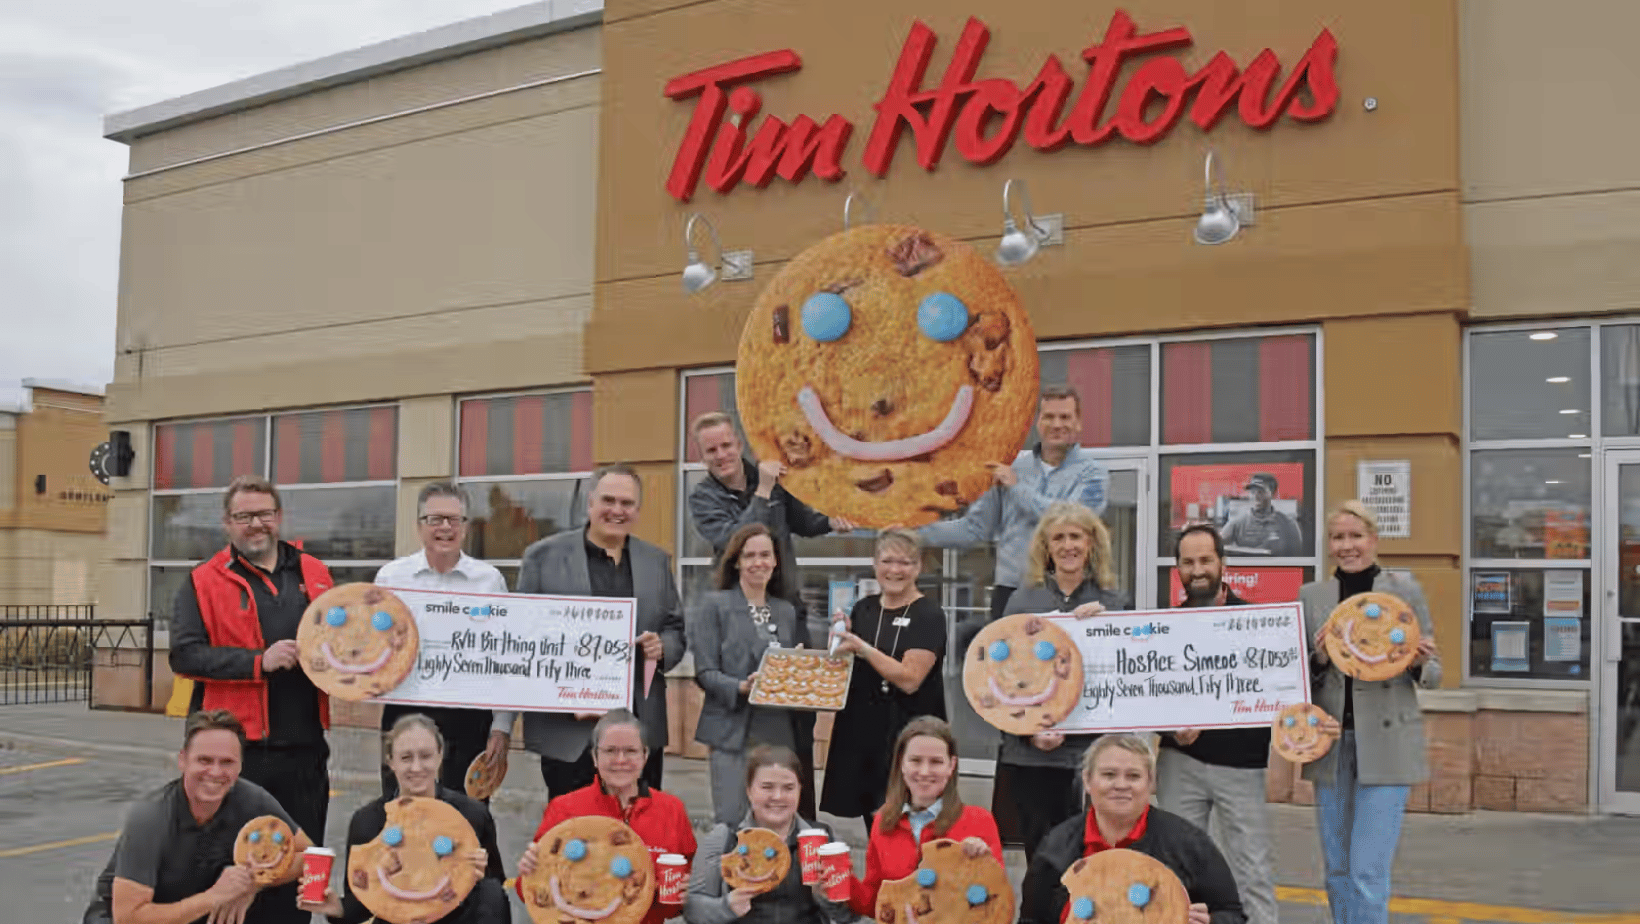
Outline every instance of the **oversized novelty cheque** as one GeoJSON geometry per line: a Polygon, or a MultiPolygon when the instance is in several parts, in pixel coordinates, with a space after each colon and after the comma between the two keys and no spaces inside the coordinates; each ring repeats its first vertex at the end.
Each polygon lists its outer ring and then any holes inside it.
{"type": "Polygon", "coordinates": [[[924,525],[975,500],[994,483],[986,463],[1011,464],[1032,427],[1039,389],[1037,347],[1027,316],[1012,288],[988,258],[959,241],[912,226],[873,224],[829,236],[786,263],[760,295],[744,327],[737,357],[737,404],[748,443],[757,459],[784,463],[783,487],[817,510],[868,527],[924,525]]]}
{"type": "Polygon", "coordinates": [[[598,712],[632,705],[635,604],[634,599],[514,594],[457,593],[391,588],[412,614],[421,638],[418,663],[402,683],[376,700],[409,705],[473,707],[513,711],[598,712]]]}
{"type": "Polygon", "coordinates": [[[964,688],[969,700],[983,719],[1014,735],[1047,730],[1069,733],[1256,727],[1267,726],[1284,706],[1309,701],[1308,658],[1300,607],[1296,602],[1253,606],[1175,609],[1145,612],[1106,612],[1084,620],[1060,613],[1016,616],[990,624],[965,653],[964,688]],[[1075,651],[1062,650],[1068,639],[1075,651]]]}

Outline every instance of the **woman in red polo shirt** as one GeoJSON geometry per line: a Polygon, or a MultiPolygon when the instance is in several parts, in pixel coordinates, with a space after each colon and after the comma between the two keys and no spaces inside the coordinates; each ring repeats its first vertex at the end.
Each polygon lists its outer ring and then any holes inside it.
{"type": "Polygon", "coordinates": [[[1155,755],[1147,739],[1132,734],[1113,734],[1100,737],[1087,751],[1082,763],[1082,783],[1091,803],[1089,810],[1056,826],[1043,839],[1023,881],[1020,924],[1080,924],[1094,914],[1091,908],[1079,917],[1060,878],[1076,860],[1107,849],[1124,848],[1147,854],[1170,868],[1182,882],[1190,898],[1189,924],[1244,924],[1246,918],[1231,869],[1208,835],[1179,817],[1149,804],[1154,787],[1155,755]]]}
{"type": "Polygon", "coordinates": [[[945,720],[925,715],[909,722],[897,737],[892,758],[885,802],[872,825],[867,851],[865,879],[851,881],[850,904],[858,914],[874,919],[877,893],[883,881],[901,879],[914,873],[920,864],[922,843],[941,838],[960,840],[970,857],[989,853],[1001,864],[1002,853],[997,825],[989,810],[963,804],[957,788],[957,743],[945,720]]]}
{"type": "MultiPolygon", "coordinates": [[[[549,829],[568,819],[587,815],[619,819],[632,828],[648,849],[652,860],[669,852],[692,858],[698,848],[685,805],[677,797],[650,787],[640,777],[649,755],[641,722],[627,709],[617,709],[605,714],[594,726],[590,742],[596,774],[593,784],[550,800],[538,830],[520,861],[516,890],[522,899],[522,879],[536,868],[539,840],[549,829]]],[[[640,924],[654,924],[680,913],[680,906],[664,906],[655,901],[640,924]]]]}

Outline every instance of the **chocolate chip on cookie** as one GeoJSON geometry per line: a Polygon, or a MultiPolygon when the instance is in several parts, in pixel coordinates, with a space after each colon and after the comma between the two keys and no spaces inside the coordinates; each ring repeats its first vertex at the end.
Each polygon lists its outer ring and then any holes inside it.
{"type": "Polygon", "coordinates": [[[889,249],[888,254],[901,276],[911,277],[939,263],[944,258],[944,253],[926,233],[918,232],[907,236],[889,249]]]}

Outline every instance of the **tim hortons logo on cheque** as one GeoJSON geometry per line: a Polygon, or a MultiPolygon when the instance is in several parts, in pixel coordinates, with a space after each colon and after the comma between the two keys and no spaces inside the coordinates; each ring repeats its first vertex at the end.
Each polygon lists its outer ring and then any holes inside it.
{"type": "MultiPolygon", "coordinates": [[[[1021,136],[1034,149],[1050,152],[1070,143],[1097,147],[1118,136],[1141,146],[1163,139],[1187,112],[1201,130],[1210,131],[1233,106],[1246,126],[1268,130],[1283,114],[1299,122],[1323,121],[1334,112],[1339,96],[1335,75],[1337,40],[1324,28],[1278,87],[1282,65],[1273,51],[1264,48],[1242,69],[1222,50],[1192,75],[1178,59],[1161,53],[1181,51],[1195,44],[1189,30],[1182,26],[1141,34],[1128,12],[1115,11],[1102,41],[1080,52],[1088,68],[1080,89],[1057,55],[1050,54],[1034,78],[1022,88],[1007,78],[975,78],[990,37],[990,29],[976,17],[968,19],[938,86],[925,88],[924,79],[938,38],[930,27],[917,20],[905,40],[889,84],[879,102],[862,161],[868,172],[885,176],[904,129],[911,129],[918,163],[932,172],[951,139],[964,159],[977,165],[991,164],[1006,154],[1021,136]],[[1123,86],[1116,86],[1124,65],[1142,58],[1123,86]],[[1104,117],[1114,98],[1114,113],[1104,117]]],[[[680,202],[692,198],[704,170],[706,184],[724,194],[743,182],[762,188],[777,175],[795,184],[811,173],[831,182],[844,177],[843,158],[855,125],[840,115],[829,115],[823,123],[803,114],[788,122],[771,114],[751,129],[764,100],[749,84],[802,68],[799,54],[789,49],[753,55],[680,76],[666,83],[664,94],[675,101],[698,97],[665,187],[680,202]]]]}

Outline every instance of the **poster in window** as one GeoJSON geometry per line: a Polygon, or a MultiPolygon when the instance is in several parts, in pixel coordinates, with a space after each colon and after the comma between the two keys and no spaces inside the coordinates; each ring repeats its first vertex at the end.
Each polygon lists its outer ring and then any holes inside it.
{"type": "Polygon", "coordinates": [[[1411,464],[1409,460],[1380,461],[1361,460],[1357,464],[1357,497],[1378,517],[1378,534],[1381,539],[1410,537],[1410,476],[1411,464]]]}
{"type": "Polygon", "coordinates": [[[1227,556],[1301,557],[1310,553],[1300,524],[1304,505],[1305,465],[1296,461],[1231,464],[1173,465],[1170,475],[1170,526],[1175,530],[1192,523],[1211,522],[1220,529],[1227,556]]]}
{"type": "MultiPolygon", "coordinates": [[[[1238,597],[1251,603],[1268,604],[1296,601],[1305,577],[1305,569],[1301,567],[1284,567],[1252,568],[1235,567],[1224,570],[1223,581],[1238,597]]],[[[1176,568],[1169,568],[1169,604],[1179,606],[1186,596],[1176,568]]]]}
{"type": "Polygon", "coordinates": [[[1566,617],[1579,620],[1583,617],[1584,573],[1580,570],[1551,570],[1544,573],[1543,615],[1547,618],[1554,617],[1566,617]]]}
{"type": "Polygon", "coordinates": [[[1492,670],[1496,672],[1526,672],[1530,670],[1529,651],[1530,623],[1523,621],[1499,621],[1491,623],[1492,649],[1492,670]]]}
{"type": "Polygon", "coordinates": [[[1544,556],[1549,559],[1583,559],[1588,557],[1589,537],[1587,510],[1579,507],[1568,505],[1546,507],[1542,512],[1544,556]]]}
{"type": "Polygon", "coordinates": [[[1581,643],[1582,621],[1580,617],[1545,617],[1544,622],[1544,660],[1550,662],[1579,662],[1581,658],[1581,643]]]}
{"type": "Polygon", "coordinates": [[[1477,614],[1508,614],[1512,611],[1511,592],[1511,576],[1509,572],[1477,572],[1473,574],[1472,611],[1477,614]]]}

